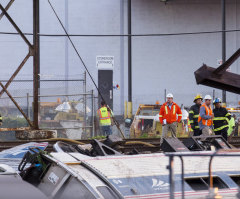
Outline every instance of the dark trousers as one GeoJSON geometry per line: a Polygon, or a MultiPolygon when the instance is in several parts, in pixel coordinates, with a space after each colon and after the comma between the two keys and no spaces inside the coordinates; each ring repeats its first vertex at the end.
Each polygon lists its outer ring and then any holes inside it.
{"type": "Polygon", "coordinates": [[[106,136],[113,134],[112,133],[112,131],[111,126],[100,126],[101,135],[106,136]]]}
{"type": "Polygon", "coordinates": [[[222,135],[222,136],[227,142],[227,135],[228,127],[221,130],[213,132],[216,134],[214,135],[222,135]]]}
{"type": "Polygon", "coordinates": [[[194,129],[194,133],[193,136],[199,136],[203,133],[202,132],[198,127],[198,129],[194,129]]]}

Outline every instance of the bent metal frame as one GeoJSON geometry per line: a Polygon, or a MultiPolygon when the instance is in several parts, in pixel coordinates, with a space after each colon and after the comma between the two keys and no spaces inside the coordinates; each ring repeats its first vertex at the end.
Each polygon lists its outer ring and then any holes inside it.
{"type": "Polygon", "coordinates": [[[0,128],[0,131],[19,130],[29,130],[27,129],[37,130],[39,129],[38,120],[39,106],[38,108],[39,92],[39,86],[40,86],[39,82],[40,78],[38,74],[39,74],[40,70],[40,65],[39,42],[39,32],[40,28],[39,21],[39,0],[33,0],[33,44],[30,43],[30,42],[23,33],[19,27],[14,21],[8,13],[8,10],[14,2],[16,0],[10,0],[6,7],[4,8],[0,2],[0,20],[5,16],[15,29],[27,45],[29,49],[29,51],[15,71],[5,85],[3,85],[1,81],[0,84],[1,88],[2,86],[2,90],[0,92],[0,98],[4,92],[5,92],[15,105],[22,114],[27,121],[30,127],[24,128],[9,129],[7,128],[0,128]],[[18,74],[30,57],[33,57],[33,93],[34,97],[33,102],[33,121],[30,121],[30,120],[8,91],[7,88],[18,74]]]}

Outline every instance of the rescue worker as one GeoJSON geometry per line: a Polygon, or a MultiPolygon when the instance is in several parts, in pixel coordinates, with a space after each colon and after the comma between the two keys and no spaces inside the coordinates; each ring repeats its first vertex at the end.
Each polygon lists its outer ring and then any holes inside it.
{"type": "Polygon", "coordinates": [[[208,136],[212,134],[213,125],[213,121],[212,120],[214,117],[211,106],[211,101],[212,99],[210,95],[206,95],[204,98],[205,102],[202,104],[200,108],[198,120],[199,128],[202,132],[201,136],[208,136]]]}
{"type": "MultiPolygon", "coordinates": [[[[228,124],[228,131],[227,132],[228,136],[230,136],[235,128],[235,123],[236,125],[235,119],[236,121],[236,116],[234,113],[233,115],[229,121],[228,124]]],[[[234,136],[238,136],[236,135],[234,134],[234,136]]]]}
{"type": "Polygon", "coordinates": [[[203,98],[202,97],[199,93],[198,95],[196,95],[193,102],[196,104],[194,106],[193,104],[190,108],[189,115],[189,119],[193,133],[194,136],[200,136],[201,134],[201,132],[199,128],[198,121],[199,113],[203,98]]]}
{"type": "Polygon", "coordinates": [[[174,102],[173,101],[173,96],[170,92],[168,95],[167,93],[167,102],[164,103],[161,107],[159,114],[159,120],[163,127],[162,129],[162,133],[161,137],[160,144],[161,145],[163,141],[163,138],[167,137],[168,132],[170,129],[172,137],[176,137],[177,126],[179,122],[180,122],[182,117],[182,113],[180,107],[174,102]]]}
{"type": "Polygon", "coordinates": [[[99,122],[101,135],[106,136],[110,135],[112,134],[111,123],[111,117],[112,111],[108,108],[107,107],[105,102],[103,100],[101,103],[101,107],[97,112],[97,114],[99,118],[99,122]]]}
{"type": "Polygon", "coordinates": [[[225,140],[227,141],[227,136],[228,126],[229,128],[228,122],[229,122],[231,118],[231,114],[227,111],[227,109],[221,106],[221,100],[220,98],[216,98],[213,102],[213,103],[215,107],[213,110],[214,116],[213,123],[214,127],[214,131],[215,135],[222,135],[225,140]]]}

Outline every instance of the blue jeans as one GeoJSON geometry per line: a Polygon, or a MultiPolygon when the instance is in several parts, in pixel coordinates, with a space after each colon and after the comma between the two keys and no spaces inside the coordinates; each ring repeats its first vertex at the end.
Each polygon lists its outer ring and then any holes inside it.
{"type": "Polygon", "coordinates": [[[112,134],[112,130],[110,125],[108,126],[100,126],[101,135],[106,136],[111,135],[112,134]]]}

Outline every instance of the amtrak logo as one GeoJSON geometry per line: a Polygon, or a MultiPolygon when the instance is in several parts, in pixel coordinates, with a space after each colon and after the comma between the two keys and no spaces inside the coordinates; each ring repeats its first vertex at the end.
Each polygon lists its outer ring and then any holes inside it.
{"type": "Polygon", "coordinates": [[[158,179],[154,179],[153,177],[152,182],[152,187],[155,191],[156,190],[168,189],[169,185],[169,183],[165,183],[165,182],[158,179]]]}

